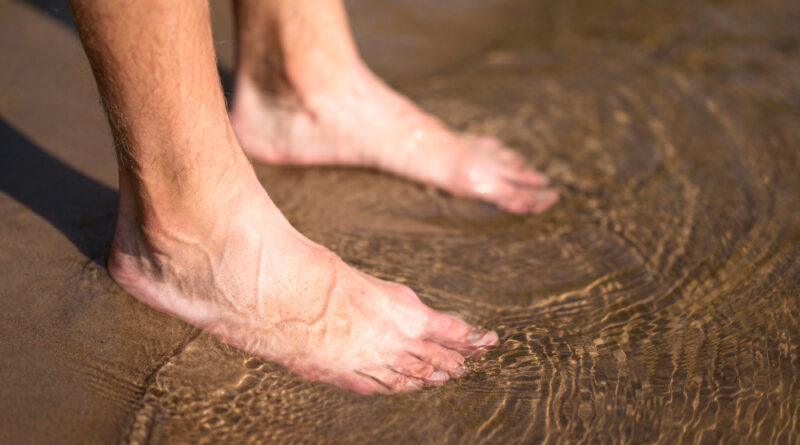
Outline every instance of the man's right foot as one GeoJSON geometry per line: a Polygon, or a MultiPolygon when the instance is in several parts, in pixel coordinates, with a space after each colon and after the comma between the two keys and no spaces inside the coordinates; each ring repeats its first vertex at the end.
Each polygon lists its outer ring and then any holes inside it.
{"type": "Polygon", "coordinates": [[[455,317],[432,310],[423,304],[409,287],[371,277],[348,266],[337,255],[305,238],[288,223],[250,170],[240,175],[248,179],[229,184],[218,184],[215,190],[224,190],[224,196],[206,197],[192,207],[192,217],[160,217],[142,225],[129,188],[122,183],[120,216],[109,262],[109,271],[115,281],[141,302],[209,331],[238,348],[280,364],[308,379],[327,382],[361,393],[403,391],[418,388],[424,383],[437,384],[465,374],[464,358],[499,343],[496,333],[475,328],[455,317]]]}

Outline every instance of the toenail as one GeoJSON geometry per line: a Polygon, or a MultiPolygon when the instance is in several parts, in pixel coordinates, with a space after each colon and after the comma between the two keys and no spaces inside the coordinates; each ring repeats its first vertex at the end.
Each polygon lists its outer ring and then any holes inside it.
{"type": "Polygon", "coordinates": [[[473,329],[467,336],[466,340],[471,344],[475,346],[483,346],[485,343],[485,338],[489,332],[489,331],[481,329],[473,329]]]}
{"type": "Polygon", "coordinates": [[[442,382],[448,380],[449,377],[448,374],[442,371],[437,370],[433,373],[432,374],[429,379],[433,381],[442,382]]]}
{"type": "Polygon", "coordinates": [[[481,348],[474,351],[469,357],[471,360],[476,361],[478,360],[487,352],[486,349],[481,348]]]}

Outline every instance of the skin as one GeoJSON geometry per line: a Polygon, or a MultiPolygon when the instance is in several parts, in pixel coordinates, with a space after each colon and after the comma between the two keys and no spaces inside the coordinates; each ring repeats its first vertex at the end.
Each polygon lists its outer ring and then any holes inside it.
{"type": "Polygon", "coordinates": [[[441,188],[455,195],[485,200],[513,213],[535,213],[550,207],[559,197],[555,190],[547,188],[548,178],[527,166],[523,158],[493,137],[478,137],[454,133],[436,118],[425,113],[404,97],[392,90],[368,69],[359,56],[350,33],[342,1],[299,2],[290,0],[237,1],[238,40],[236,88],[231,114],[233,127],[245,152],[254,160],[277,164],[310,165],[343,165],[371,167],[441,188]]]}
{"type": "Polygon", "coordinates": [[[540,174],[527,168],[519,157],[493,139],[458,136],[380,82],[362,63],[355,49],[340,2],[237,1],[240,43],[234,103],[229,120],[215,68],[208,9],[206,2],[146,0],[122,2],[74,0],[70,3],[111,124],[119,160],[119,216],[108,265],[110,275],[138,301],[209,331],[236,347],[280,364],[309,379],[327,382],[361,393],[404,391],[462,376],[466,371],[463,360],[499,343],[497,335],[426,307],[409,287],[374,278],[346,265],[337,255],[307,239],[288,223],[257,180],[247,156],[263,161],[288,164],[330,164],[370,166],[439,186],[456,194],[486,199],[514,212],[535,212],[550,206],[557,197],[540,174]]]}

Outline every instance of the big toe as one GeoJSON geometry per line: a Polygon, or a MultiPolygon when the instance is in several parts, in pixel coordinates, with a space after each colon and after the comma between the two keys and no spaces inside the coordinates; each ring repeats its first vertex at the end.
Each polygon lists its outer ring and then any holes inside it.
{"type": "Polygon", "coordinates": [[[497,199],[496,204],[500,207],[513,213],[522,214],[539,213],[549,208],[557,202],[559,198],[558,192],[554,189],[550,189],[523,187],[516,187],[515,191],[497,199]]]}
{"type": "Polygon", "coordinates": [[[483,349],[496,346],[499,342],[498,335],[493,331],[476,328],[465,322],[459,318],[451,315],[437,313],[433,316],[429,318],[427,329],[427,339],[440,344],[450,349],[457,351],[465,356],[473,356],[476,350],[483,349]]]}

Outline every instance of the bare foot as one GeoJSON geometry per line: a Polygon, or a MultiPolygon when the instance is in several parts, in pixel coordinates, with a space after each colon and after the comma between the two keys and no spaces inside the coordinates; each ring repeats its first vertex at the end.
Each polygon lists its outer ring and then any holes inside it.
{"type": "Polygon", "coordinates": [[[245,75],[239,75],[230,117],[238,139],[249,156],[258,161],[276,164],[307,165],[340,165],[372,167],[414,180],[436,186],[455,195],[485,200],[513,213],[533,213],[545,210],[558,200],[558,192],[548,187],[548,178],[527,166],[523,158],[494,138],[456,134],[435,118],[425,113],[408,100],[391,89],[364,67],[347,86],[306,95],[297,90],[277,96],[270,94],[245,75]]]}
{"type": "Polygon", "coordinates": [[[413,390],[424,383],[437,384],[465,374],[464,358],[498,343],[497,333],[474,328],[456,317],[437,312],[424,305],[409,287],[373,278],[346,265],[337,255],[302,236],[283,218],[251,171],[238,176],[246,179],[216,185],[217,195],[204,193],[204,199],[191,201],[191,215],[182,217],[173,213],[143,227],[133,215],[137,212],[127,186],[121,183],[121,209],[108,269],[117,283],[142,302],[209,331],[234,346],[280,364],[309,379],[328,382],[362,393],[413,390]]]}

